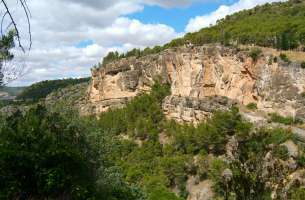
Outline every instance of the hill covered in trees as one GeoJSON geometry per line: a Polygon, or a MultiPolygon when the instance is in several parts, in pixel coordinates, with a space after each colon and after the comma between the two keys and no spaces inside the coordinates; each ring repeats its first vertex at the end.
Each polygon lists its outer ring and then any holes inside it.
{"type": "Polygon", "coordinates": [[[209,120],[201,122],[196,126],[189,124],[179,124],[166,118],[162,111],[161,104],[165,96],[169,94],[169,85],[154,84],[151,94],[143,94],[130,101],[124,108],[111,110],[100,115],[98,119],[94,117],[80,117],[67,108],[56,112],[50,112],[42,105],[35,105],[29,110],[24,113],[17,111],[12,115],[0,117],[0,199],[64,199],[147,200],[182,200],[188,197],[187,185],[190,177],[197,177],[197,182],[211,180],[215,199],[271,199],[271,192],[276,191],[277,199],[303,200],[305,189],[296,181],[285,182],[288,176],[294,172],[301,173],[305,166],[305,153],[303,147],[292,134],[289,129],[273,128],[266,128],[255,129],[254,125],[244,120],[235,107],[228,111],[217,111],[209,120]],[[232,143],[233,137],[237,144],[233,159],[227,155],[228,144],[232,143]],[[294,142],[299,150],[296,155],[285,145],[287,141],[294,142]],[[160,133],[166,135],[165,139],[160,140],[160,133]]]}
{"type": "Polygon", "coordinates": [[[152,48],[145,48],[144,50],[134,49],[124,54],[120,54],[117,52],[110,52],[104,59],[103,64],[122,58],[134,56],[138,57],[160,52],[166,49],[180,46],[190,44],[198,46],[211,43],[220,43],[224,45],[254,45],[266,47],[270,47],[282,50],[305,50],[305,0],[291,0],[289,1],[262,5],[249,10],[245,10],[226,17],[218,21],[216,25],[206,28],[194,33],[187,33],[184,37],[176,39],[163,46],[156,46],[152,48]]]}
{"type": "Polygon", "coordinates": [[[70,79],[54,80],[48,80],[36,83],[24,89],[17,97],[18,100],[29,100],[35,102],[36,102],[41,99],[46,97],[49,94],[59,89],[65,88],[65,87],[78,84],[80,83],[89,82],[90,78],[73,79],[71,78],[70,79]]]}
{"type": "MultiPolygon", "coordinates": [[[[200,187],[203,183],[206,187],[199,188],[201,194],[205,189],[210,190],[216,200],[234,199],[241,200],[280,199],[303,200],[305,195],[305,157],[304,138],[299,139],[288,125],[305,126],[293,118],[286,118],[275,113],[270,115],[263,127],[246,120],[237,106],[232,106],[230,110],[222,111],[215,111],[211,117],[195,125],[190,123],[178,123],[167,118],[162,107],[164,100],[170,93],[170,86],[157,81],[151,87],[150,93],[143,92],[128,102],[125,107],[110,109],[97,116],[79,116],[73,105],[74,98],[73,93],[79,91],[78,87],[71,89],[69,86],[90,81],[86,79],[72,79],[41,82],[28,87],[17,99],[31,100],[28,105],[14,109],[4,109],[0,114],[0,199],[69,199],[82,200],[86,199],[119,200],[187,200],[193,194],[190,188],[200,187]],[[48,95],[53,104],[40,100],[48,95]]],[[[238,13],[218,22],[215,26],[203,29],[196,33],[191,33],[164,46],[142,51],[136,49],[123,55],[116,52],[111,53],[105,58],[104,63],[121,58],[133,56],[142,56],[159,52],[165,49],[191,43],[195,45],[218,42],[225,45],[244,44],[254,44],[264,46],[274,45],[267,38],[272,39],[278,49],[286,49],[288,43],[288,49],[303,48],[304,44],[300,36],[301,22],[295,19],[304,17],[304,1],[290,1],[286,3],[278,3],[258,7],[252,10],[238,13]],[[296,30],[290,33],[278,26],[269,35],[270,27],[261,27],[266,34],[264,38],[257,30],[261,26],[254,24],[268,21],[272,27],[267,14],[276,16],[276,10],[283,19],[273,24],[286,23],[285,19],[297,12],[284,13],[285,9],[290,10],[295,7],[300,12],[289,21],[299,24],[296,30]],[[245,28],[251,21],[252,30],[245,28]]],[[[258,60],[262,52],[254,48],[249,54],[253,61],[258,60]]],[[[289,63],[285,56],[273,57],[270,62],[282,62],[289,63]]],[[[247,104],[247,109],[254,112],[257,108],[256,104],[247,104]]],[[[293,89],[291,93],[297,93],[293,89]]]]}

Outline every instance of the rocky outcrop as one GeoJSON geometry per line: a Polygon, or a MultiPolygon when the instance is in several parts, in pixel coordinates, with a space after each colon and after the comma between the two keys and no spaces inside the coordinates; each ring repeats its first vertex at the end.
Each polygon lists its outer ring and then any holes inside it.
{"type": "Polygon", "coordinates": [[[196,177],[190,176],[192,177],[189,177],[186,184],[186,188],[189,193],[187,200],[210,200],[214,199],[213,186],[213,184],[211,180],[205,180],[197,183],[196,177]]]}
{"type": "Polygon", "coordinates": [[[105,111],[111,107],[124,105],[128,100],[142,92],[149,91],[156,77],[171,85],[171,96],[165,99],[163,107],[167,116],[182,121],[195,121],[200,120],[208,115],[212,111],[219,108],[223,109],[231,106],[235,102],[245,105],[249,103],[256,103],[259,109],[268,112],[277,112],[283,115],[305,118],[305,99],[301,95],[305,90],[305,69],[300,68],[300,63],[295,62],[287,63],[278,58],[276,63],[273,60],[273,56],[269,53],[265,52],[254,62],[248,55],[248,51],[214,45],[208,45],[197,47],[184,47],[166,50],[160,53],[137,58],[134,57],[122,59],[106,65],[98,69],[92,69],[92,82],[88,91],[87,104],[83,114],[95,114],[105,111]],[[222,99],[228,99],[226,103],[222,99]],[[216,102],[212,99],[216,97],[216,102]]]}
{"type": "Polygon", "coordinates": [[[165,98],[163,102],[163,109],[165,114],[168,118],[173,119],[179,122],[194,122],[199,121],[210,116],[215,110],[226,110],[236,104],[237,102],[231,100],[226,97],[218,96],[213,96],[200,98],[190,97],[181,97],[172,95],[165,98]]]}

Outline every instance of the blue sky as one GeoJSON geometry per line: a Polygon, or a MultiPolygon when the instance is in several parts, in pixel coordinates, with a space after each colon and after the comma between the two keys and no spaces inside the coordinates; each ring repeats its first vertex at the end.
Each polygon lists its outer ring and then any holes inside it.
{"type": "MultiPolygon", "coordinates": [[[[19,66],[24,69],[23,76],[12,82],[8,85],[15,86],[24,86],[44,80],[68,78],[87,77],[91,75],[90,69],[97,63],[102,61],[103,57],[110,51],[114,51],[125,52],[134,48],[144,48],[148,46],[162,45],[189,32],[197,31],[212,24],[215,24],[217,20],[241,10],[256,7],[254,6],[277,1],[286,1],[284,0],[51,0],[32,0],[28,2],[31,13],[31,28],[33,41],[32,50],[25,55],[17,48],[14,61],[11,65],[19,66]]],[[[15,16],[24,40],[27,40],[28,29],[24,14],[21,7],[14,1],[7,1],[11,7],[15,5],[15,16]]]]}
{"type": "Polygon", "coordinates": [[[166,8],[158,6],[145,6],[143,11],[129,15],[128,17],[140,20],[141,22],[148,23],[154,23],[152,24],[160,23],[165,24],[174,28],[178,32],[183,32],[190,19],[198,16],[210,13],[214,11],[221,5],[230,5],[236,2],[236,0],[226,1],[228,2],[220,1],[208,1],[199,3],[199,2],[192,4],[191,6],[174,8],[166,8]]]}

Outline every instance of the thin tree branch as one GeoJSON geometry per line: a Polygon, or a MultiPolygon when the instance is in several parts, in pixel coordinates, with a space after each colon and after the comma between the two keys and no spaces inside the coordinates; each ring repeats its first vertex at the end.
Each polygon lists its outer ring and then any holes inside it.
{"type": "MultiPolygon", "coordinates": [[[[1,13],[2,17],[0,27],[1,25],[0,31],[2,38],[7,35],[12,28],[15,32],[13,37],[21,50],[25,55],[26,50],[30,51],[32,46],[31,23],[30,24],[31,13],[26,0],[16,0],[16,4],[21,7],[23,12],[24,12],[28,28],[29,40],[29,48],[27,49],[25,48],[21,39],[19,28],[13,15],[13,11],[8,5],[6,0],[0,0],[0,5],[2,2],[4,9],[1,13]]],[[[24,75],[23,73],[26,65],[26,63],[19,60],[15,61],[10,59],[4,59],[0,61],[0,86],[8,83],[24,75]]],[[[10,49],[0,49],[0,51],[4,51],[6,54],[10,49]]]]}
{"type": "Polygon", "coordinates": [[[23,1],[24,0],[20,0],[21,3],[23,8],[26,15],[26,17],[28,25],[28,31],[29,35],[30,39],[29,37],[30,41],[29,50],[31,49],[32,43],[31,27],[31,25],[29,17],[28,7],[25,0],[23,1]]]}
{"type": "Polygon", "coordinates": [[[7,10],[2,17],[1,24],[1,37],[5,36],[4,35],[3,30],[3,26],[4,20],[8,13],[7,10]]]}
{"type": "MultiPolygon", "coordinates": [[[[6,11],[2,18],[1,23],[1,33],[3,37],[3,21],[4,21],[6,16],[8,15],[11,21],[9,26],[7,27],[13,26],[15,30],[18,43],[19,47],[21,48],[24,53],[25,51],[25,49],[23,45],[22,45],[20,33],[16,22],[5,0],[1,0],[1,1],[4,6],[6,11]]],[[[26,20],[27,20],[28,25],[29,43],[30,41],[29,47],[29,51],[31,48],[32,44],[32,40],[31,27],[30,18],[31,14],[27,4],[27,1],[25,0],[17,0],[17,3],[20,2],[24,12],[26,16],[26,20]]]]}
{"type": "Polygon", "coordinates": [[[13,14],[11,14],[6,2],[4,1],[6,0],[1,0],[1,1],[3,4],[6,10],[8,15],[9,15],[11,22],[12,22],[16,32],[16,35],[19,46],[25,54],[25,50],[22,44],[21,45],[20,33],[19,35],[19,30],[15,21],[12,15],[13,14]]]}

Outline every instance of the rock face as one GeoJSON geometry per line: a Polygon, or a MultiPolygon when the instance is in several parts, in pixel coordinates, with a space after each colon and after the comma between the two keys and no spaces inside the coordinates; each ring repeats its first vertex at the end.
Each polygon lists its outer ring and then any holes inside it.
{"type": "Polygon", "coordinates": [[[301,95],[305,90],[305,69],[302,69],[299,63],[294,62],[286,63],[278,58],[276,63],[273,60],[273,55],[264,52],[255,62],[250,58],[247,51],[240,51],[236,49],[214,45],[212,46],[190,47],[184,47],[166,50],[160,53],[138,58],[133,57],[119,60],[97,69],[92,69],[92,82],[88,90],[87,103],[84,114],[95,114],[105,111],[111,107],[122,106],[131,98],[142,92],[149,91],[157,76],[171,85],[171,91],[172,95],[164,100],[163,108],[167,116],[182,121],[192,122],[203,119],[209,113],[215,109],[226,109],[235,103],[245,104],[252,103],[256,103],[259,109],[269,112],[277,112],[286,116],[293,116],[305,118],[305,99],[301,95]]]}
{"type": "Polygon", "coordinates": [[[207,180],[197,183],[194,177],[189,177],[188,181],[187,179],[187,184],[186,188],[189,193],[187,200],[210,200],[214,199],[213,188],[212,190],[213,185],[212,181],[208,180],[207,180]]]}

